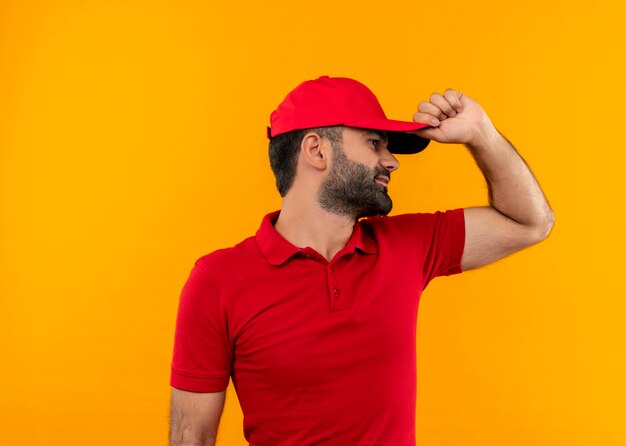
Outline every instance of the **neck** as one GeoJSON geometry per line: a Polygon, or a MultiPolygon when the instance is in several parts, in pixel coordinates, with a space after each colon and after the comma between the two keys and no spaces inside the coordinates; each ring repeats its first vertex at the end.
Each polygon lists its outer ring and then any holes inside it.
{"type": "Polygon", "coordinates": [[[302,248],[309,246],[314,249],[329,261],[343,248],[351,237],[356,218],[334,214],[322,209],[317,202],[312,203],[305,200],[296,200],[288,195],[283,199],[280,215],[274,226],[278,233],[295,246],[302,248]]]}

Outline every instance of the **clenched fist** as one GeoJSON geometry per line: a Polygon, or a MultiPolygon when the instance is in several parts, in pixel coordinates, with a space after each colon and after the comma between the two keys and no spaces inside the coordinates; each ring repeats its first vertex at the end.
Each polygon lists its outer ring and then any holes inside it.
{"type": "Polygon", "coordinates": [[[433,93],[428,101],[419,102],[418,110],[413,116],[413,122],[426,123],[433,126],[410,132],[422,137],[442,143],[455,143],[473,145],[479,144],[487,137],[493,134],[496,130],[488,116],[477,102],[460,92],[452,89],[446,89],[443,94],[433,93]]]}

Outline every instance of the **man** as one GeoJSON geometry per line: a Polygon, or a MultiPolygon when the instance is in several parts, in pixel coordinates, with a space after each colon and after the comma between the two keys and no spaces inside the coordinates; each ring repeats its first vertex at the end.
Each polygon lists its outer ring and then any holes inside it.
{"type": "Polygon", "coordinates": [[[300,83],[269,117],[270,161],[283,202],[280,210],[266,215],[256,235],[231,248],[219,250],[198,259],[180,296],[172,368],[171,445],[214,445],[228,381],[231,376],[244,414],[244,436],[252,446],[337,445],[347,446],[415,445],[416,359],[416,328],[418,301],[423,290],[434,277],[455,274],[485,265],[545,239],[553,227],[554,215],[531,171],[507,139],[499,133],[478,103],[452,88],[421,103],[411,122],[388,120],[371,90],[353,79],[324,77],[300,83]],[[393,207],[387,190],[392,173],[400,166],[394,153],[419,153],[430,142],[466,144],[488,182],[490,206],[453,209],[443,212],[386,216],[393,207]]]}

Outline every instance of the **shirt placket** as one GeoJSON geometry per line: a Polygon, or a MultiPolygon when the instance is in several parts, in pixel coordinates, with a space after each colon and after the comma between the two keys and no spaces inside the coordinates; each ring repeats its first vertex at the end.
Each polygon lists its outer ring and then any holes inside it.
{"type": "Polygon", "coordinates": [[[329,300],[330,307],[330,311],[336,311],[345,309],[345,299],[342,298],[342,294],[336,279],[336,269],[333,261],[326,266],[327,284],[329,300]]]}
{"type": "Polygon", "coordinates": [[[311,248],[304,248],[301,253],[306,257],[314,261],[323,263],[325,267],[326,279],[327,296],[329,304],[329,309],[331,312],[343,310],[347,309],[347,303],[345,293],[341,294],[343,290],[341,290],[337,280],[337,270],[336,265],[342,256],[338,256],[329,262],[321,255],[311,248]]]}

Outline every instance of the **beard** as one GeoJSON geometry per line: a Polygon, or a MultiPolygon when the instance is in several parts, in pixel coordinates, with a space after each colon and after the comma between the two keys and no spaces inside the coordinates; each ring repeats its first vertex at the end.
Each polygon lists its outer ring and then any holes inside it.
{"type": "Polygon", "coordinates": [[[327,211],[344,216],[349,216],[357,219],[363,217],[381,215],[386,215],[391,211],[393,203],[387,192],[387,188],[375,181],[375,177],[379,175],[390,176],[390,171],[381,167],[371,169],[363,164],[349,160],[343,151],[342,147],[333,145],[333,161],[328,175],[321,185],[318,195],[318,201],[321,207],[327,211]]]}

